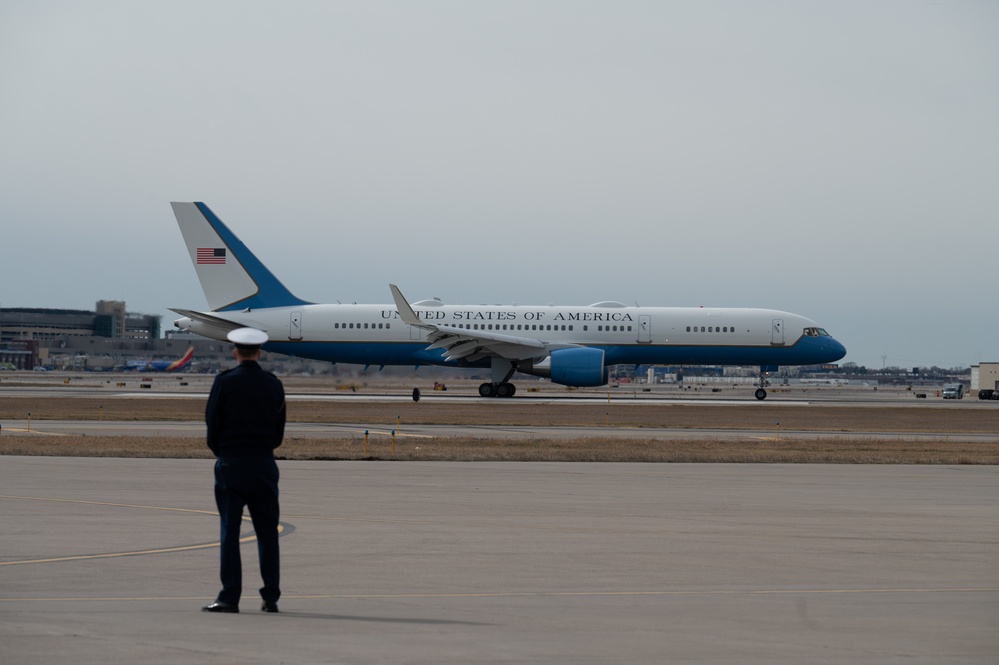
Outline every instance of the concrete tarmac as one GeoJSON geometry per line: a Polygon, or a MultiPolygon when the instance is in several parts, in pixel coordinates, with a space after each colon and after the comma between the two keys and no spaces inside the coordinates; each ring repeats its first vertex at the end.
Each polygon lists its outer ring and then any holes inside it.
{"type": "Polygon", "coordinates": [[[5,663],[592,663],[999,663],[999,468],[983,466],[695,465],[512,463],[281,462],[283,595],[278,616],[259,613],[257,561],[249,524],[243,552],[244,594],[239,615],[211,615],[198,610],[217,593],[218,527],[212,497],[212,462],[205,460],[58,458],[0,457],[0,660],[5,663]]]}

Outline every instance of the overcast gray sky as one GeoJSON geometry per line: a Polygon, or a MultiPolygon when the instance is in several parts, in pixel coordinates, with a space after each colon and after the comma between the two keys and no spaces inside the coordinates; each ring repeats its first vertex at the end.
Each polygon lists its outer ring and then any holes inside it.
{"type": "Polygon", "coordinates": [[[130,311],[163,315],[164,330],[173,325],[168,307],[205,308],[206,304],[168,201],[205,201],[298,296],[320,302],[392,302],[387,283],[396,282],[411,300],[436,296],[453,303],[583,304],[610,299],[647,305],[767,307],[795,312],[817,320],[849,348],[846,360],[870,366],[961,366],[999,358],[999,162],[999,3],[966,1],[762,2],[202,2],[7,2],[0,4],[0,306],[91,308],[98,299],[125,299],[130,311]]]}

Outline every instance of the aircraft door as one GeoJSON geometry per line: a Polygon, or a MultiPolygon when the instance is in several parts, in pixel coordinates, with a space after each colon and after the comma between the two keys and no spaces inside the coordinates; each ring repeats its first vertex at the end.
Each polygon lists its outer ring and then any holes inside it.
{"type": "Polygon", "coordinates": [[[638,343],[647,344],[651,343],[651,315],[639,315],[638,334],[638,343]]]}
{"type": "Polygon", "coordinates": [[[771,345],[782,346],[785,344],[784,334],[783,319],[772,319],[772,336],[771,345]]]}
{"type": "Polygon", "coordinates": [[[290,313],[289,330],[289,339],[294,340],[302,340],[302,313],[297,311],[290,313]]]}
{"type": "Polygon", "coordinates": [[[416,326],[409,325],[410,333],[410,340],[417,340],[421,339],[422,333],[422,329],[416,326]]]}

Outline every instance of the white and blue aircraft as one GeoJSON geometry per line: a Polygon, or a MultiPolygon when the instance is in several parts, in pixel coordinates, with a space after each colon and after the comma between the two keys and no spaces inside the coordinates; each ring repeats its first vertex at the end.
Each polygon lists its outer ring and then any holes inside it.
{"type": "Polygon", "coordinates": [[[174,326],[217,340],[225,340],[228,332],[238,327],[252,327],[267,331],[270,339],[264,350],[323,361],[376,365],[433,365],[491,369],[491,380],[478,387],[481,396],[511,397],[516,390],[510,379],[517,372],[550,378],[552,382],[568,386],[600,386],[608,383],[609,367],[620,364],[683,365],[758,365],[760,369],[759,400],[766,399],[766,374],[783,365],[808,365],[834,362],[846,355],[846,348],[813,321],[797,314],[769,309],[628,306],[618,302],[599,302],[587,306],[447,305],[435,299],[410,304],[396,285],[389,284],[394,304],[315,304],[294,296],[204,203],[171,203],[211,311],[172,309],[182,316],[174,326]]]}

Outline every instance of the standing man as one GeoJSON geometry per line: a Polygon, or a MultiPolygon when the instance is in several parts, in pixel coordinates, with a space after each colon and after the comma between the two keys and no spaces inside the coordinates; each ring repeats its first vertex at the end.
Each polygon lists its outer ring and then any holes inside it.
{"type": "Polygon", "coordinates": [[[278,528],[279,515],[278,486],[279,474],[273,452],[282,442],[286,418],[285,396],[282,383],[273,374],[262,369],[258,363],[262,344],[269,340],[265,332],[251,328],[240,328],[228,333],[228,339],[235,344],[233,355],[239,365],[216,376],[206,407],[207,445],[217,457],[215,468],[215,496],[221,523],[221,559],[220,574],[222,589],[214,602],[203,607],[205,612],[237,613],[242,589],[242,574],[239,538],[244,505],[248,507],[256,535],[263,586],[260,590],[263,612],[278,612],[277,602],[280,595],[278,528]]]}

